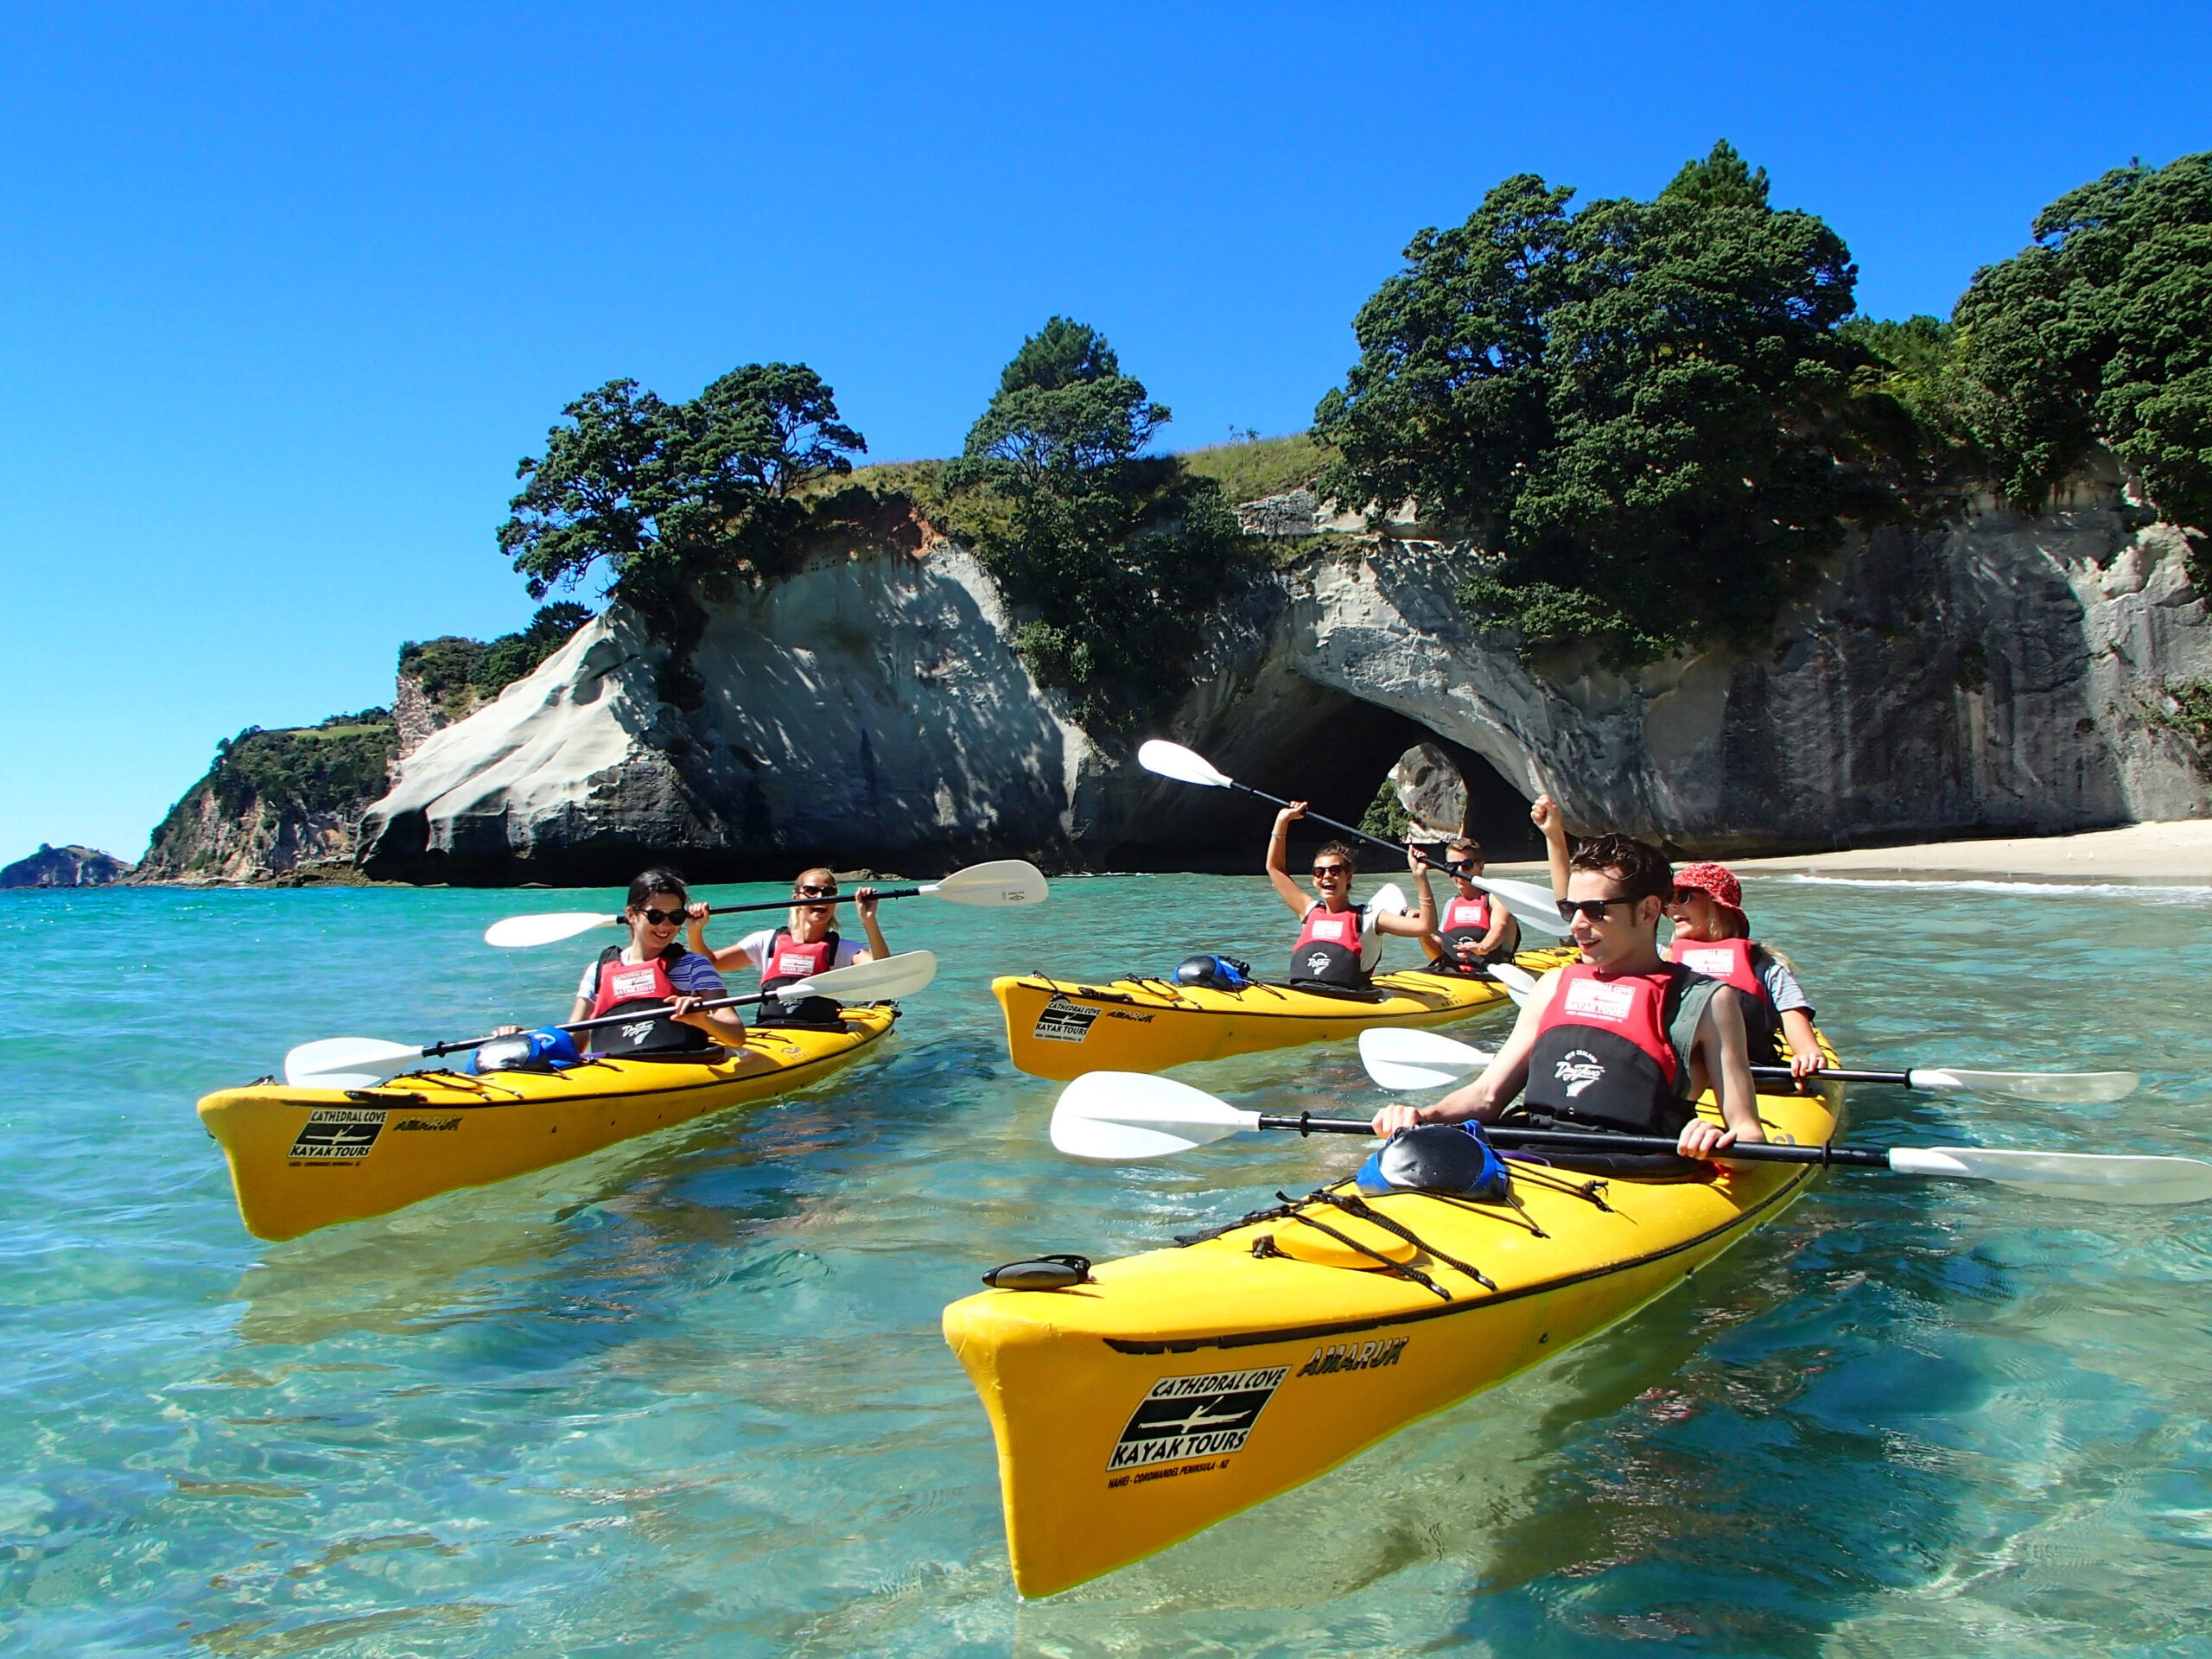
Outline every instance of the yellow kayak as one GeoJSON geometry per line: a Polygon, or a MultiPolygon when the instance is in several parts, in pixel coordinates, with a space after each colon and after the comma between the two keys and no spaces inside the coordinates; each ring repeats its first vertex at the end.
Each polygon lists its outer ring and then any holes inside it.
{"type": "MultiPolygon", "coordinates": [[[[1513,1160],[1514,1187],[1524,1207],[1396,1191],[1363,1202],[1417,1238],[1418,1244],[1326,1199],[1310,1198],[1190,1244],[1096,1265],[1090,1282],[1058,1290],[989,1289],[947,1307],[943,1331],[982,1399],[996,1438],[1009,1554],[1019,1592],[1046,1596],[1136,1560],[1327,1471],[1404,1426],[1535,1365],[1636,1312],[1779,1214],[1809,1186],[1820,1166],[1762,1162],[1678,1179],[1592,1175],[1513,1160]],[[1402,1265],[1388,1268],[1332,1232],[1402,1265]]],[[[1840,1130],[1841,1084],[1807,1096],[1760,1096],[1769,1138],[1822,1144],[1840,1130]]],[[[1362,1202],[1349,1181],[1323,1190],[1362,1202]]]]}
{"type": "Polygon", "coordinates": [[[557,1072],[499,1071],[478,1077],[442,1069],[404,1075],[372,1090],[301,1090],[274,1082],[218,1091],[198,1102],[199,1116],[226,1154],[243,1223],[259,1237],[279,1241],[334,1224],[386,1213],[445,1191],[494,1182],[576,1158],[617,1142],[739,1104],[756,1102],[812,1084],[859,1057],[891,1031],[898,1011],[885,1005],[845,1009],[843,1030],[753,1030],[742,1049],[712,1062],[607,1058],[557,1072]]]}
{"type": "MultiPolygon", "coordinates": [[[[1325,993],[1261,983],[1235,993],[1150,977],[1092,983],[1039,974],[995,978],[991,988],[1004,1013],[1010,1058],[1018,1068],[1034,1076],[1066,1081],[1093,1071],[1159,1071],[1175,1065],[1327,1040],[1350,1039],[1370,1026],[1440,1026],[1508,1002],[1507,993],[1497,982],[1408,969],[1374,976],[1371,993],[1325,993]]],[[[1580,957],[1572,947],[1521,952],[1518,965],[1538,976],[1580,957]]]]}

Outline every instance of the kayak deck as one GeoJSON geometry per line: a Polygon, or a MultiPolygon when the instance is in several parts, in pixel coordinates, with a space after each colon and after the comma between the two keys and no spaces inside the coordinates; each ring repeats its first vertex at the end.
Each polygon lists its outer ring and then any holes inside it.
{"type": "MultiPolygon", "coordinates": [[[[1066,1081],[1096,1070],[1155,1072],[1175,1065],[1349,1037],[1373,1026],[1439,1026],[1510,1002],[1498,982],[1408,969],[1374,976],[1374,995],[1332,995],[1262,983],[1236,992],[1181,985],[1160,978],[1122,978],[1103,983],[1060,979],[1046,974],[996,977],[991,988],[1003,1011],[1010,1058],[1022,1071],[1066,1081]]],[[[1537,976],[1580,957],[1572,948],[1523,951],[1515,960],[1537,976]]]]}
{"type": "Polygon", "coordinates": [[[297,1090],[276,1082],[219,1091],[198,1102],[200,1121],[225,1151],[243,1222],[256,1236],[279,1241],[334,1224],[387,1213],[443,1192],[506,1179],[710,1113],[805,1087],[861,1056],[892,1030],[898,1011],[889,1004],[845,1009],[842,1030],[755,1030],[743,1048],[709,1063],[607,1058],[556,1072],[503,1071],[476,1077],[442,1069],[406,1074],[372,1090],[297,1090]]]}
{"type": "MultiPolygon", "coordinates": [[[[1019,1592],[1046,1596],[1134,1561],[1318,1476],[1406,1425],[1526,1370],[1617,1322],[1681,1281],[1788,1207],[1820,1173],[1818,1166],[1757,1164],[1673,1179],[1589,1175],[1514,1159],[1515,1190],[1525,1208],[1408,1192],[1363,1200],[1421,1241],[1419,1247],[1324,1198],[1262,1212],[1198,1242],[1096,1265],[1092,1282],[1058,1291],[988,1290],[948,1306],[943,1330],[984,1402],[997,1442],[1008,1548],[1019,1592]],[[1406,1262],[1434,1289],[1329,1237],[1323,1227],[1406,1262]]],[[[1841,1084],[1809,1095],[1759,1098],[1769,1138],[1811,1144],[1830,1141],[1840,1128],[1841,1084]]]]}

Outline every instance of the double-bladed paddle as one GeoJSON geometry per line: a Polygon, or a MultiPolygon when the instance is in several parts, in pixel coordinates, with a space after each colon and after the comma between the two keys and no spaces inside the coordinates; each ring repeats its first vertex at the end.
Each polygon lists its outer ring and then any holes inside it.
{"type": "MultiPolygon", "coordinates": [[[[374,1086],[421,1059],[473,1050],[495,1039],[486,1037],[419,1046],[349,1037],[321,1039],[295,1047],[285,1056],[285,1078],[291,1088],[353,1090],[374,1086]]],[[[938,965],[931,951],[916,950],[821,973],[773,992],[723,997],[694,1004],[695,1010],[756,1004],[772,999],[791,1001],[817,995],[844,1001],[889,1000],[918,993],[932,981],[938,965]]],[[[572,1033],[656,1017],[670,1011],[664,1005],[566,1024],[558,1028],[572,1033]]]]}
{"type": "MultiPolygon", "coordinates": [[[[1161,740],[1150,740],[1139,747],[1138,763],[1154,774],[1198,786],[1230,789],[1284,808],[1292,803],[1236,781],[1187,747],[1161,740]]],[[[1470,885],[1494,894],[1523,925],[1555,937],[1566,937],[1567,926],[1560,916],[1556,898],[1548,890],[1521,882],[1469,877],[1470,885]]],[[[1309,810],[1304,815],[1313,821],[1390,852],[1404,854],[1406,846],[1309,810]]],[[[1437,868],[1422,855],[1422,861],[1437,868]]]]}
{"type": "MultiPolygon", "coordinates": [[[[1007,860],[969,866],[933,883],[880,890],[872,896],[878,900],[924,895],[970,906],[1009,907],[1042,903],[1050,892],[1043,873],[1025,861],[1007,860]]],[[[533,914],[505,918],[488,926],[483,938],[487,944],[504,947],[529,947],[559,942],[597,927],[625,925],[626,917],[620,913],[569,912],[533,914]]],[[[842,901],[852,895],[843,895],[836,901],[791,898],[709,907],[710,915],[787,909],[796,905],[842,901]]]]}
{"type": "MultiPolygon", "coordinates": [[[[2107,1103],[2126,1097],[2139,1085],[2139,1075],[2131,1072],[2002,1072],[1941,1065],[1890,1071],[1823,1069],[1812,1080],[1891,1084],[1917,1090],[1999,1095],[2049,1103],[2107,1103]]],[[[1371,1078],[1382,1088],[1399,1090],[1450,1086],[1488,1066],[1493,1055],[1432,1031],[1377,1027],[1360,1033],[1360,1056],[1371,1078]]],[[[1787,1066],[1754,1066],[1751,1074],[1759,1083],[1789,1082],[1793,1075],[1787,1066]]]]}
{"type": "MultiPolygon", "coordinates": [[[[1728,1162],[1785,1162],[1995,1182],[2050,1196],[2133,1205],[2186,1204],[2212,1198],[2212,1163],[2181,1157],[2091,1154],[1971,1147],[1859,1147],[1738,1142],[1720,1154],[1728,1162]]],[[[1370,1121],[1247,1112],[1174,1079],[1148,1074],[1098,1071],[1077,1078],[1061,1093],[1052,1121],[1052,1142],[1065,1154],[1117,1163],[1169,1155],[1243,1133],[1264,1131],[1372,1135],[1370,1121]]],[[[1620,1154],[1673,1153],[1674,1139],[1485,1126],[1485,1135],[1502,1149],[1563,1154],[1578,1147],[1620,1154]]]]}

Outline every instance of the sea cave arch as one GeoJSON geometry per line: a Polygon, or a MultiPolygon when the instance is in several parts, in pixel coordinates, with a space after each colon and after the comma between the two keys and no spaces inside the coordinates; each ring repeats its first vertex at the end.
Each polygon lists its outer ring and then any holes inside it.
{"type": "MultiPolygon", "coordinates": [[[[1176,734],[1243,785],[1283,798],[1306,798],[1318,814],[1357,825],[1401,759],[1424,744],[1456,774],[1465,792],[1464,827],[1496,861],[1541,858],[1541,842],[1528,817],[1529,799],[1486,757],[1410,714],[1298,676],[1293,681],[1241,696],[1202,720],[1190,735],[1176,734]]],[[[1271,810],[1244,794],[1163,783],[1147,791],[1128,842],[1111,855],[1122,867],[1247,873],[1259,868],[1271,810]]],[[[1293,862],[1334,833],[1317,827],[1293,836],[1293,862]]],[[[1378,853],[1362,861],[1373,872],[1378,853]]]]}

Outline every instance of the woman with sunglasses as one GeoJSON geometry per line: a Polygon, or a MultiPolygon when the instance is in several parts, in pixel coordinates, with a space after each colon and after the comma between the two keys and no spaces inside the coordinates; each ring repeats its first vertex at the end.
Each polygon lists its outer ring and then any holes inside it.
{"type": "Polygon", "coordinates": [[[571,1022],[666,1006],[668,1013],[589,1033],[592,1051],[618,1056],[696,1053],[719,1043],[734,1048],[744,1046],[747,1028],[732,1008],[698,1009],[696,1004],[728,995],[712,961],[685,948],[676,937],[687,915],[688,893],[681,878],[665,868],[645,871],[630,884],[624,917],[632,934],[628,944],[608,947],[582,975],[570,1017],[571,1022]]]}
{"type": "Polygon", "coordinates": [[[1675,887],[1665,913],[1675,929],[1667,952],[1669,959],[1734,987],[1743,1005],[1748,1039],[1757,1064],[1763,1064],[1786,1041],[1792,1073],[1800,1077],[1819,1071],[1826,1063],[1814,1031],[1815,1011],[1788,960],[1751,939],[1738,879],[1721,864],[1701,861],[1675,871],[1675,887]]]}
{"type": "Polygon", "coordinates": [[[1288,873],[1286,861],[1288,824],[1305,815],[1309,803],[1295,801],[1277,814],[1267,855],[1266,871],[1278,893],[1301,920],[1301,931],[1291,953],[1289,983],[1344,989],[1364,989],[1381,950],[1380,933],[1418,938],[1434,931],[1437,918],[1426,863],[1409,847],[1407,867],[1414,876],[1421,896],[1421,910],[1413,917],[1388,913],[1369,904],[1355,905],[1350,898],[1351,880],[1357,873],[1357,855],[1349,842],[1331,841],[1317,852],[1311,873],[1317,899],[1308,898],[1288,873]]]}
{"type": "MultiPolygon", "coordinates": [[[[823,866],[801,872],[793,883],[793,904],[783,925],[754,931],[729,947],[709,953],[704,937],[705,906],[691,906],[690,938],[693,950],[707,954],[718,969],[749,961],[761,974],[761,991],[771,992],[830,969],[878,960],[892,954],[877,922],[878,903],[873,886],[859,887],[855,896],[868,943],[865,949],[839,936],[836,926],[839,893],[836,874],[823,866]]],[[[826,1025],[837,1023],[841,1005],[828,997],[805,997],[794,1003],[774,999],[761,1005],[756,1025],[826,1025]]]]}
{"type": "Polygon", "coordinates": [[[1480,843],[1462,835],[1446,842],[1444,865],[1458,891],[1442,909],[1438,932],[1422,940],[1431,957],[1423,971],[1459,976],[1487,977],[1490,963],[1512,960],[1519,947],[1519,925],[1506,908],[1471,882],[1484,874],[1484,861],[1480,843]]]}

